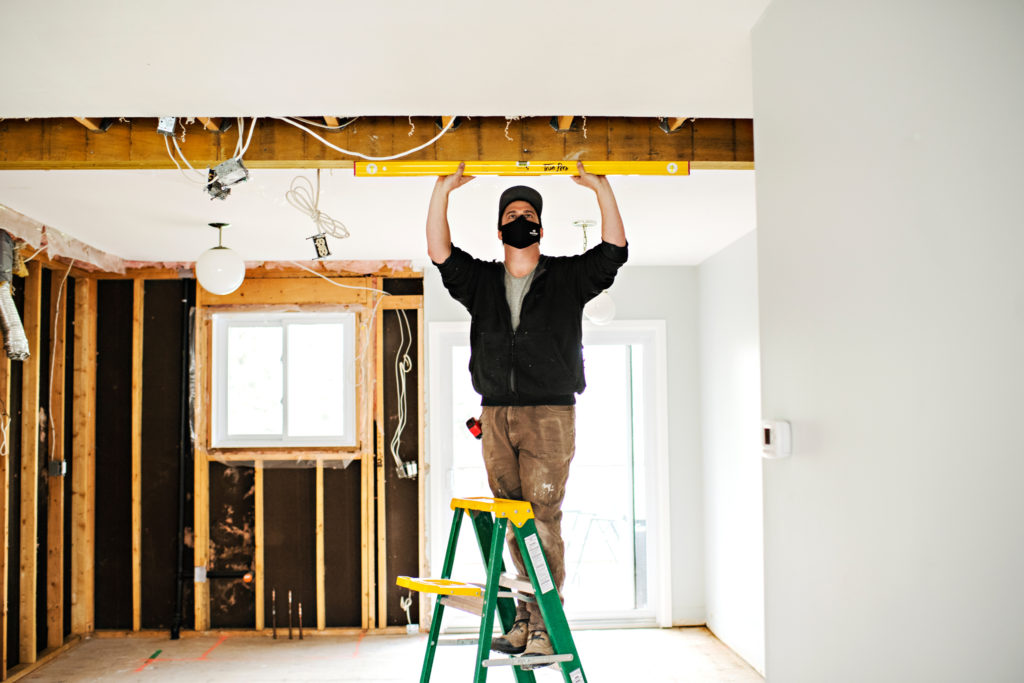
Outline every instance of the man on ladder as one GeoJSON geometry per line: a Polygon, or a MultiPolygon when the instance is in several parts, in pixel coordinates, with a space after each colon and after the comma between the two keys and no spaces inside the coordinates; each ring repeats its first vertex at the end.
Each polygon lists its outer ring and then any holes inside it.
{"type": "MultiPolygon", "coordinates": [[[[561,535],[561,507],[575,440],[575,395],[585,389],[582,353],[582,318],[584,305],[611,285],[619,268],[627,261],[627,244],[623,224],[608,178],[586,172],[579,161],[574,182],[595,192],[601,212],[602,242],[579,256],[547,257],[540,253],[542,198],[534,189],[521,185],[504,190],[499,200],[498,235],[504,247],[504,262],[486,262],[473,257],[452,244],[447,215],[449,193],[473,179],[463,175],[464,163],[453,175],[438,177],[431,197],[426,226],[428,254],[440,272],[445,288],[471,313],[471,375],[474,388],[482,397],[483,456],[492,492],[496,498],[530,501],[553,581],[560,592],[565,582],[564,545],[561,535]]],[[[493,639],[491,648],[500,652],[536,656],[553,654],[552,646],[538,604],[518,602],[515,625],[501,637],[493,639]]],[[[528,575],[518,546],[510,532],[509,543],[519,575],[528,575]]]]}

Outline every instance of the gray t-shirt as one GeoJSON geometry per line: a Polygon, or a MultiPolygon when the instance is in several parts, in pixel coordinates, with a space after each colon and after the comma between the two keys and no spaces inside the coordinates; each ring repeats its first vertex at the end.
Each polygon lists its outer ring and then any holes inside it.
{"type": "Polygon", "coordinates": [[[521,277],[513,277],[506,268],[505,273],[505,287],[506,297],[511,314],[511,320],[513,331],[517,330],[520,320],[520,314],[523,301],[532,281],[534,275],[535,269],[526,275],[521,277]]]}

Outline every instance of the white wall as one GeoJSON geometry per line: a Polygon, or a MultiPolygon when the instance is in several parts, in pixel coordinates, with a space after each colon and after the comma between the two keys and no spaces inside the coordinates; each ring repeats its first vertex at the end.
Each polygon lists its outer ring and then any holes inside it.
{"type": "Polygon", "coordinates": [[[1019,121],[1024,105],[1024,4],[1017,2],[893,2],[822,3],[815,0],[775,0],[753,31],[763,412],[792,421],[794,455],[765,467],[766,668],[769,682],[1021,681],[1024,676],[1024,443],[1024,202],[1024,130],[1019,121]]]}
{"type": "Polygon", "coordinates": [[[702,263],[698,267],[701,395],[701,431],[703,443],[703,478],[705,509],[707,625],[717,637],[763,674],[764,670],[764,604],[762,466],[758,435],[761,417],[757,279],[757,239],[754,231],[702,263]]]}
{"type": "MultiPolygon", "coordinates": [[[[627,265],[620,272],[610,292],[616,303],[616,319],[662,319],[666,321],[668,377],[668,430],[670,469],[673,624],[705,624],[704,588],[702,471],[700,445],[698,344],[697,333],[697,270],[692,267],[632,267],[627,265]]],[[[441,283],[436,268],[427,266],[424,275],[425,323],[468,320],[464,307],[451,299],[441,283]]],[[[428,415],[428,430],[433,417],[428,415]]]]}

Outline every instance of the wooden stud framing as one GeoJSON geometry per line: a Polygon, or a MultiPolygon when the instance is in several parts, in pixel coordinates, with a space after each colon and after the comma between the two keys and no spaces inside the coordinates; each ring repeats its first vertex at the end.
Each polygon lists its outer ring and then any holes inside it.
{"type": "Polygon", "coordinates": [[[556,130],[560,132],[565,132],[571,130],[573,119],[574,121],[575,116],[556,116],[557,122],[556,130]]]}
{"type": "Polygon", "coordinates": [[[255,609],[256,613],[255,626],[257,631],[261,631],[265,626],[265,611],[264,544],[264,462],[255,462],[254,467],[254,495],[255,499],[254,528],[255,609]]]}
{"type": "MultiPolygon", "coordinates": [[[[196,375],[199,386],[195,403],[195,420],[197,439],[194,458],[194,486],[193,490],[194,508],[194,566],[206,570],[209,562],[209,461],[206,450],[209,443],[209,422],[207,418],[210,401],[210,362],[211,326],[205,316],[196,314],[196,375]]],[[[209,584],[203,575],[203,580],[194,582],[194,600],[195,630],[200,631],[209,630],[209,584]]],[[[200,286],[197,299],[201,300],[203,291],[200,286]]]]}
{"type": "MultiPolygon", "coordinates": [[[[364,457],[361,462],[361,527],[362,591],[362,629],[370,629],[376,627],[375,574],[375,557],[374,553],[375,543],[373,532],[375,525],[374,489],[375,485],[376,454],[367,453],[372,457],[364,457]]],[[[359,315],[361,336],[375,331],[376,317],[366,312],[359,315]]],[[[364,366],[361,375],[365,386],[372,376],[364,366]]],[[[372,424],[375,411],[371,411],[363,418],[372,424]]],[[[375,280],[371,286],[376,286],[375,280]]]]}
{"type": "MultiPolygon", "coordinates": [[[[550,127],[550,116],[537,116],[509,122],[503,117],[477,117],[462,120],[436,143],[404,158],[411,161],[542,160],[579,158],[584,161],[681,159],[693,162],[741,162],[753,166],[753,128],[752,119],[698,119],[684,131],[668,136],[661,131],[658,118],[588,117],[586,138],[582,130],[557,133],[550,127]]],[[[139,118],[113,127],[103,135],[96,135],[70,119],[8,119],[0,122],[0,169],[143,168],[175,169],[153,118],[139,118]]],[[[266,118],[259,120],[245,161],[248,168],[352,168],[352,158],[328,148],[286,122],[266,118]]],[[[332,142],[343,148],[378,155],[398,154],[412,145],[428,141],[437,132],[434,126],[418,126],[410,139],[407,117],[363,117],[343,129],[326,133],[332,142]]],[[[189,135],[182,145],[183,152],[195,166],[213,165],[231,157],[235,147],[234,135],[189,135]]]]}
{"type": "Polygon", "coordinates": [[[374,385],[375,389],[375,416],[376,440],[375,469],[377,509],[377,572],[381,579],[378,589],[378,627],[387,626],[387,584],[386,519],[385,454],[387,446],[385,441],[383,376],[384,366],[383,346],[384,310],[378,310],[375,323],[376,328],[375,361],[376,376],[374,385]]]}
{"type": "Polygon", "coordinates": [[[40,354],[41,294],[41,265],[32,261],[28,266],[29,274],[24,283],[24,327],[31,355],[23,364],[22,385],[21,457],[20,588],[19,662],[29,664],[37,660],[36,618],[38,521],[37,516],[38,494],[39,418],[39,372],[40,354]]]}
{"type": "Polygon", "coordinates": [[[316,608],[317,630],[324,630],[326,626],[326,599],[325,576],[324,513],[324,460],[318,459],[316,464],[315,503],[315,543],[316,565],[316,608]]]}
{"type": "Polygon", "coordinates": [[[334,116],[323,116],[326,125],[337,128],[336,127],[340,126],[338,117],[334,116]]]}
{"type": "MultiPolygon", "coordinates": [[[[48,431],[49,461],[59,462],[64,460],[65,410],[65,348],[67,299],[65,295],[66,281],[60,271],[54,271],[51,281],[49,328],[51,332],[49,355],[51,364],[48,404],[49,410],[48,431]]],[[[48,489],[47,532],[47,585],[46,590],[47,648],[57,648],[63,644],[64,564],[64,476],[47,476],[48,489]]]]}
{"type": "Polygon", "coordinates": [[[132,598],[133,631],[141,630],[142,574],[141,550],[142,536],[142,409],[144,298],[144,280],[137,278],[133,280],[132,376],[131,423],[132,543],[132,598]]]}
{"type": "Polygon", "coordinates": [[[203,117],[197,117],[197,119],[203,126],[207,130],[213,132],[219,132],[221,123],[221,120],[217,118],[203,117]]]}
{"type": "Polygon", "coordinates": [[[690,117],[675,117],[673,118],[668,118],[666,126],[669,132],[673,132],[679,129],[690,117]]]}
{"type": "MultiPolygon", "coordinates": [[[[418,395],[418,429],[417,436],[418,448],[417,477],[417,488],[419,500],[418,511],[419,569],[420,576],[431,576],[426,531],[426,485],[425,480],[428,469],[425,459],[425,393],[424,330],[423,299],[421,295],[417,311],[417,354],[416,359],[418,395]]],[[[426,617],[431,603],[427,594],[419,592],[419,622],[421,631],[425,629],[426,617]]]]}
{"type": "Polygon", "coordinates": [[[74,332],[75,338],[74,354],[73,445],[71,520],[72,547],[71,626],[72,633],[85,634],[93,631],[94,619],[95,481],[95,442],[97,282],[93,279],[80,279],[76,281],[74,332]]]}
{"type": "Polygon", "coordinates": [[[105,132],[109,129],[113,122],[113,119],[107,118],[100,118],[74,117],[74,119],[88,130],[94,132],[105,132]]]}
{"type": "Polygon", "coordinates": [[[0,434],[2,454],[0,458],[0,479],[3,489],[0,495],[0,526],[2,526],[2,555],[0,555],[0,638],[3,642],[0,646],[0,680],[6,679],[8,649],[7,648],[9,586],[8,581],[9,535],[9,519],[10,480],[9,463],[10,445],[9,441],[10,409],[10,359],[4,354],[0,359],[0,398],[2,402],[0,409],[0,417],[4,428],[0,434]]]}

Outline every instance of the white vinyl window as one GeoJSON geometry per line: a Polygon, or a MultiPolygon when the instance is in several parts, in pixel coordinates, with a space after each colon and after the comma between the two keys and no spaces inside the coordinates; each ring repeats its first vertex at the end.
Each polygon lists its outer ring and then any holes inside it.
{"type": "Polygon", "coordinates": [[[356,446],[355,335],[355,313],[285,313],[219,313],[213,315],[212,447],[339,447],[356,446]]]}

